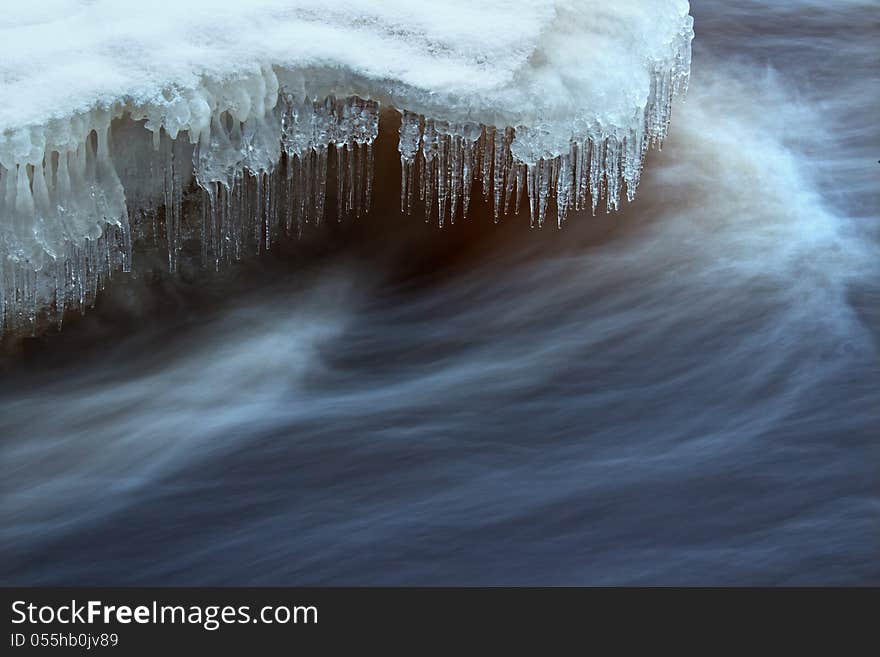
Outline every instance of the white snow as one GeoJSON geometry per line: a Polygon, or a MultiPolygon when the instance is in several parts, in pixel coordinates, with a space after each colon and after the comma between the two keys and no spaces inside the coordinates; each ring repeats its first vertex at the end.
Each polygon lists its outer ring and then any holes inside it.
{"type": "MultiPolygon", "coordinates": [[[[210,204],[225,193],[235,199],[246,171],[260,176],[255,193],[266,202],[260,221],[278,221],[271,194],[280,184],[270,177],[283,150],[288,156],[289,193],[301,195],[299,219],[323,210],[328,145],[346,167],[348,182],[336,181],[347,210],[369,205],[370,161],[379,104],[411,112],[401,144],[403,208],[411,208],[414,185],[441,222],[466,213],[473,178],[482,179],[484,194],[495,202],[496,214],[525,195],[535,224],[542,224],[551,198],[555,199],[560,223],[569,209],[596,203],[600,195],[615,209],[622,180],[630,200],[638,181],[645,146],[665,137],[672,94],[686,89],[693,27],[686,0],[528,0],[435,0],[425,3],[384,0],[33,0],[5,3],[0,14],[0,331],[3,317],[37,301],[37,272],[53,277],[54,305],[83,304],[113,266],[127,266],[128,256],[116,252],[130,241],[128,214],[157,200],[174,209],[194,173],[210,204]],[[322,109],[330,96],[341,99],[336,110],[322,109]],[[283,117],[302,128],[282,131],[283,117]],[[135,130],[151,135],[153,149],[135,130]],[[308,126],[295,118],[307,112],[308,126]]],[[[170,251],[176,251],[180,216],[165,212],[170,251]]],[[[218,225],[215,246],[241,237],[218,225]]],[[[237,207],[253,210],[252,198],[237,207]]]]}
{"type": "Polygon", "coordinates": [[[416,111],[453,108],[484,113],[471,119],[515,125],[546,111],[557,117],[594,113],[612,120],[648,97],[648,60],[665,61],[685,23],[689,3],[678,0],[553,1],[437,0],[430,2],[380,0],[34,0],[5,3],[0,16],[0,42],[5,46],[0,65],[0,132],[120,101],[143,103],[158,100],[168,89],[198,89],[204,76],[223,78],[260,70],[260,66],[337,68],[376,87],[376,93],[402,99],[421,90],[439,98],[422,98],[416,111]]]}

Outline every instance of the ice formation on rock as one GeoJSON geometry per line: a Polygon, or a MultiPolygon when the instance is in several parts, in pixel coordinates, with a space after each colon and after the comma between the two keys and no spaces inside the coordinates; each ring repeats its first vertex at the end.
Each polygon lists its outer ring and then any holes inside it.
{"type": "Polygon", "coordinates": [[[378,136],[380,104],[400,111],[401,208],[410,214],[422,203],[427,220],[443,225],[465,217],[477,194],[491,204],[496,218],[525,207],[536,227],[555,214],[559,226],[574,209],[617,208],[622,194],[633,200],[646,149],[665,138],[673,96],[687,89],[693,31],[685,0],[473,2],[446,0],[415,7],[401,0],[279,0],[229,1],[39,0],[6,7],[0,21],[0,38],[6,44],[0,78],[0,326],[36,326],[41,314],[60,323],[66,309],[87,307],[113,272],[132,268],[132,242],[159,237],[167,247],[168,269],[176,270],[185,241],[198,240],[204,265],[213,267],[268,248],[281,232],[298,234],[306,222],[318,223],[326,213],[359,215],[369,211],[373,185],[373,145],[378,136]]]}

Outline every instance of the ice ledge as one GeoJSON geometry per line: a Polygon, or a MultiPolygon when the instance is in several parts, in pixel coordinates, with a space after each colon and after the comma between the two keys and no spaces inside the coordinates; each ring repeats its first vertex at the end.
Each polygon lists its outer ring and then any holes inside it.
{"type": "MultiPolygon", "coordinates": [[[[369,209],[372,184],[372,145],[378,133],[379,105],[400,108],[401,207],[411,213],[415,196],[423,201],[427,218],[442,225],[467,214],[474,181],[494,207],[496,219],[526,202],[533,225],[541,226],[555,205],[558,226],[572,209],[595,208],[601,198],[609,210],[616,208],[622,191],[632,201],[647,148],[665,138],[673,96],[686,90],[690,65],[691,21],[684,2],[643,3],[676,10],[677,26],[633,61],[626,60],[627,85],[610,95],[603,85],[617,76],[606,76],[577,91],[550,89],[559,77],[544,73],[548,55],[532,49],[528,67],[520,59],[508,72],[522,84],[485,85],[468,97],[461,86],[439,84],[435,93],[398,79],[377,80],[352,68],[255,66],[224,77],[205,76],[188,86],[172,85],[143,101],[129,95],[91,110],[5,128],[0,139],[0,325],[35,325],[39,312],[50,308],[59,322],[66,309],[87,307],[113,271],[131,267],[131,242],[161,216],[171,271],[185,235],[183,193],[195,184],[202,198],[197,226],[204,264],[217,266],[240,257],[246,247],[268,248],[279,231],[299,231],[304,222],[321,220],[328,196],[336,200],[336,214],[362,213],[369,209]],[[328,192],[329,161],[338,174],[328,192]]],[[[544,38],[556,48],[572,36],[555,24],[543,30],[544,38]]],[[[554,12],[557,23],[566,11],[554,12]]]]}

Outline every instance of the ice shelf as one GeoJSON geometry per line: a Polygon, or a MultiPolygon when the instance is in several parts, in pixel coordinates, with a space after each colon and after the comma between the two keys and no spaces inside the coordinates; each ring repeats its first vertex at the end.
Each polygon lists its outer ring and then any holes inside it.
{"type": "Polygon", "coordinates": [[[298,0],[210,1],[38,0],[5,8],[0,20],[0,39],[5,45],[0,75],[0,329],[36,327],[40,317],[59,324],[66,311],[86,309],[112,273],[131,269],[133,241],[162,235],[170,271],[175,271],[184,240],[198,239],[203,265],[213,268],[269,247],[282,232],[295,235],[330,212],[339,217],[369,212],[373,186],[373,153],[382,105],[400,112],[401,209],[410,214],[418,204],[426,219],[442,226],[466,216],[476,194],[492,205],[495,219],[527,207],[532,225],[539,227],[551,216],[559,227],[574,210],[617,209],[622,195],[633,200],[647,149],[665,138],[673,97],[687,90],[693,32],[688,2],[680,0],[473,2],[450,0],[415,6],[398,0],[298,0]]]}

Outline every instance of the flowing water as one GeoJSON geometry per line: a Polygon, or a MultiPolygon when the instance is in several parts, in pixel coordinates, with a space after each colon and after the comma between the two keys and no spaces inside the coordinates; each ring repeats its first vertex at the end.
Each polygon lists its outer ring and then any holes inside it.
{"type": "MultiPolygon", "coordinates": [[[[693,80],[688,100],[674,109],[672,132],[662,152],[651,152],[638,198],[617,215],[572,216],[564,229],[530,230],[522,217],[494,226],[487,215],[440,230],[394,212],[393,186],[371,217],[317,231],[307,243],[216,277],[142,278],[111,288],[86,318],[8,358],[0,372],[0,582],[12,584],[880,584],[880,135],[873,113],[880,104],[880,14],[874,1],[696,2],[693,80]]],[[[387,157],[375,174],[395,184],[399,173],[387,157]]]]}

